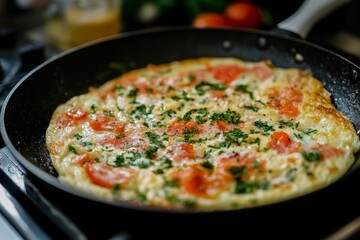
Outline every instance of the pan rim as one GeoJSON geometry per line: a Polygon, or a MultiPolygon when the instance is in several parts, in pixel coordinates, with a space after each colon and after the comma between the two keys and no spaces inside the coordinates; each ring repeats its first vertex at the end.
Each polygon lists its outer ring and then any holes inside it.
{"type": "MultiPolygon", "coordinates": [[[[79,197],[88,200],[118,207],[123,207],[128,209],[141,210],[171,213],[182,213],[186,214],[191,213],[227,212],[232,211],[242,211],[256,208],[257,209],[264,206],[257,206],[246,208],[223,210],[213,210],[209,211],[197,210],[183,208],[179,210],[171,208],[155,207],[131,203],[123,201],[117,202],[103,199],[78,190],[62,183],[55,177],[37,167],[20,153],[10,139],[6,127],[5,120],[6,110],[11,99],[18,88],[35,73],[49,64],[70,55],[91,47],[120,39],[145,35],[150,34],[156,34],[168,32],[181,31],[187,32],[196,31],[230,32],[244,34],[254,34],[260,37],[270,37],[279,38],[309,46],[309,47],[318,49],[351,64],[356,69],[360,71],[360,67],[344,57],[328,49],[302,39],[298,39],[294,37],[282,35],[278,33],[261,30],[241,29],[226,29],[222,28],[202,29],[197,29],[189,27],[161,27],[157,28],[139,30],[132,32],[128,32],[98,40],[92,42],[63,52],[47,60],[29,72],[15,85],[7,96],[1,109],[0,120],[0,131],[6,146],[19,164],[29,170],[29,172],[49,185],[66,192],[79,197]]],[[[264,205],[265,206],[272,205],[284,202],[282,201],[264,205]]],[[[288,199],[284,201],[289,201],[292,199],[288,199]]]]}

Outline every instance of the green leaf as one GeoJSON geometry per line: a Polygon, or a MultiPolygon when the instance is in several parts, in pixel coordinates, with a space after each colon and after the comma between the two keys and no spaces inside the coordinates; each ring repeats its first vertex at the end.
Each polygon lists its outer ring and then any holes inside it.
{"type": "Polygon", "coordinates": [[[311,162],[317,162],[321,160],[322,160],[323,157],[321,152],[319,151],[314,151],[312,152],[303,152],[302,155],[306,161],[311,162]]]}

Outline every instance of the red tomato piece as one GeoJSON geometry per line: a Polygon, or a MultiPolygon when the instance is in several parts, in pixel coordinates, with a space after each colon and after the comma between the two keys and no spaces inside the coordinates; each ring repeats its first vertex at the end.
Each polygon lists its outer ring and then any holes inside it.
{"type": "Polygon", "coordinates": [[[83,165],[83,164],[91,162],[91,157],[87,154],[82,154],[77,156],[71,161],[74,163],[79,165],[83,165]]]}
{"type": "Polygon", "coordinates": [[[214,77],[215,78],[220,81],[226,83],[230,83],[236,79],[240,74],[244,72],[244,69],[241,67],[237,65],[223,65],[221,66],[211,67],[212,72],[214,77]]]}
{"type": "Polygon", "coordinates": [[[98,115],[91,118],[90,125],[94,131],[112,131],[117,134],[120,134],[124,132],[125,127],[125,123],[121,121],[117,120],[113,117],[100,115],[98,115]]]}
{"type": "Polygon", "coordinates": [[[270,149],[274,149],[275,150],[279,153],[281,154],[284,153],[292,153],[298,151],[301,146],[301,143],[293,141],[286,132],[274,132],[272,135],[270,140],[267,145],[270,149]]]}
{"type": "Polygon", "coordinates": [[[141,94],[153,94],[157,93],[157,89],[150,83],[146,83],[142,82],[144,83],[136,83],[135,86],[138,90],[138,93],[141,94]]]}
{"type": "Polygon", "coordinates": [[[231,23],[233,26],[245,28],[251,28],[255,29],[259,28],[262,22],[262,17],[261,12],[257,5],[254,4],[250,2],[233,2],[228,5],[225,10],[225,14],[228,19],[231,20],[231,23]]]}
{"type": "Polygon", "coordinates": [[[226,96],[226,92],[221,90],[217,90],[219,91],[214,91],[213,90],[212,95],[215,99],[219,99],[222,98],[226,96]]]}
{"type": "Polygon", "coordinates": [[[207,198],[211,198],[219,194],[223,189],[231,186],[232,181],[230,178],[230,181],[223,178],[223,176],[217,175],[200,166],[197,164],[175,171],[172,175],[173,179],[178,181],[181,187],[187,192],[193,195],[200,197],[207,198]]]}
{"type": "Polygon", "coordinates": [[[299,110],[298,109],[294,104],[293,102],[287,101],[286,102],[282,104],[281,108],[279,109],[279,113],[288,117],[295,117],[299,114],[299,110]]]}
{"type": "Polygon", "coordinates": [[[194,27],[200,28],[215,27],[230,27],[231,25],[230,21],[224,16],[220,14],[214,13],[201,13],[193,20],[192,25],[194,27]]]}
{"type": "Polygon", "coordinates": [[[104,146],[109,145],[114,147],[118,149],[122,149],[122,148],[126,142],[125,138],[116,138],[116,136],[108,135],[110,136],[105,136],[104,138],[99,141],[99,144],[104,146]]]}
{"type": "Polygon", "coordinates": [[[197,156],[195,154],[193,145],[189,143],[181,142],[176,149],[172,154],[172,155],[171,159],[175,162],[179,162],[183,160],[189,159],[193,159],[197,156]]]}
{"type": "Polygon", "coordinates": [[[334,157],[338,157],[342,155],[343,155],[343,151],[334,147],[322,145],[319,145],[318,148],[321,153],[324,160],[333,158],[334,157]]]}
{"type": "Polygon", "coordinates": [[[222,131],[226,131],[228,128],[228,124],[223,120],[218,121],[216,123],[216,127],[217,125],[218,130],[222,131]]]}
{"type": "Polygon", "coordinates": [[[65,113],[67,117],[71,119],[78,120],[85,118],[87,116],[87,112],[82,109],[83,108],[77,107],[75,108],[74,108],[65,113]]]}
{"type": "Polygon", "coordinates": [[[252,70],[257,78],[258,78],[263,81],[270,77],[273,73],[273,69],[267,66],[257,65],[253,67],[252,70]]]}
{"type": "Polygon", "coordinates": [[[167,130],[169,133],[178,134],[183,134],[184,131],[187,131],[195,133],[200,133],[204,131],[204,127],[194,121],[190,121],[180,120],[181,121],[176,120],[169,125],[167,130]]]}
{"type": "Polygon", "coordinates": [[[84,168],[91,181],[96,184],[106,188],[112,188],[116,185],[125,185],[129,183],[129,182],[135,178],[134,173],[131,169],[125,168],[116,168],[103,164],[91,162],[84,166],[84,168]]]}
{"type": "Polygon", "coordinates": [[[299,113],[298,104],[301,103],[302,99],[303,96],[301,92],[295,89],[289,88],[285,87],[287,88],[282,89],[281,94],[276,91],[270,93],[269,96],[271,99],[270,98],[269,105],[274,108],[278,109],[280,114],[289,117],[296,117],[299,113]]]}
{"type": "Polygon", "coordinates": [[[230,168],[233,167],[250,166],[255,160],[255,157],[248,155],[241,156],[238,154],[236,154],[231,156],[222,158],[219,161],[217,169],[219,174],[226,175],[232,179],[232,176],[230,172],[229,171],[230,168]]]}
{"type": "Polygon", "coordinates": [[[87,112],[80,107],[75,107],[66,112],[61,118],[60,116],[59,123],[63,126],[71,126],[75,125],[80,121],[86,118],[88,114],[87,112]]]}

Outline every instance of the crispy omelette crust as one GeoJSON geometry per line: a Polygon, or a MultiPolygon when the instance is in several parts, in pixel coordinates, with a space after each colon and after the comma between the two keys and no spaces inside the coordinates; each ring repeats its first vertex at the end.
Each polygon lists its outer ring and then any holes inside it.
{"type": "Polygon", "coordinates": [[[132,71],[110,81],[98,88],[90,88],[88,93],[74,97],[56,109],[46,133],[47,146],[55,168],[59,174],[60,181],[80,190],[102,198],[117,201],[129,201],[137,204],[168,208],[192,208],[205,211],[252,207],[287,200],[322,188],[337,180],[348,170],[354,160],[354,153],[360,149],[360,142],[351,122],[332,106],[330,95],[318,80],[309,72],[297,69],[283,69],[274,67],[267,61],[252,63],[233,58],[199,58],[159,65],[150,65],[146,68],[132,71]]]}

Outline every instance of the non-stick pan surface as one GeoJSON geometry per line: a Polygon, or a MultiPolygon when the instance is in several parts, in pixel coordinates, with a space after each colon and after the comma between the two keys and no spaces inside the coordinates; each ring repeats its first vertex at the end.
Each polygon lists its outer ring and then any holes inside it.
{"type": "Polygon", "coordinates": [[[326,89],[332,94],[333,100],[338,109],[351,120],[359,133],[360,125],[360,68],[342,57],[305,41],[272,33],[259,31],[227,29],[203,29],[177,28],[175,29],[166,29],[148,30],[124,34],[120,36],[97,42],[65,53],[44,63],[26,76],[10,93],[3,106],[1,116],[1,132],[7,147],[23,167],[30,173],[44,182],[66,194],[70,193],[88,199],[118,207],[130,207],[123,203],[110,203],[88,196],[62,184],[57,179],[57,174],[52,165],[45,143],[45,133],[53,112],[58,105],[65,102],[73,96],[85,93],[89,86],[98,86],[108,80],[123,73],[118,69],[111,68],[112,63],[120,63],[128,70],[144,67],[148,64],[159,64],[184,59],[202,57],[236,57],[249,61],[257,61],[269,58],[276,66],[288,68],[293,67],[309,70],[313,72],[314,76],[322,81],[326,89]]]}

